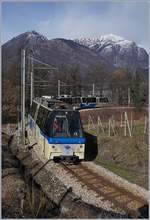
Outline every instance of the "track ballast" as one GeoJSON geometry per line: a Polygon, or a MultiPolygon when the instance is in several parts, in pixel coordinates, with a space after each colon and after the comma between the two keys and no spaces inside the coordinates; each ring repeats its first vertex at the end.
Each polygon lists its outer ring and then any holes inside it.
{"type": "Polygon", "coordinates": [[[140,197],[122,188],[111,182],[107,179],[93,171],[93,170],[88,168],[82,164],[81,163],[77,165],[69,164],[61,162],[60,164],[67,172],[71,174],[79,181],[89,188],[89,190],[93,190],[97,195],[97,197],[102,197],[103,202],[104,201],[109,201],[114,205],[112,206],[117,207],[124,211],[125,213],[130,215],[131,217],[136,218],[141,216],[141,214],[138,210],[142,207],[144,207],[147,205],[145,201],[140,197]]]}

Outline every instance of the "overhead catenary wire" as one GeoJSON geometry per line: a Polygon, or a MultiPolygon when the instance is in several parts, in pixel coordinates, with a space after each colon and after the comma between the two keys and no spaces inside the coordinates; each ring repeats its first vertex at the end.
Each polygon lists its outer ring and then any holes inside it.
{"type": "MultiPolygon", "coordinates": [[[[93,88],[93,84],[94,84],[95,87],[103,86],[104,88],[107,84],[107,86],[110,85],[108,86],[115,85],[120,85],[118,86],[125,85],[132,86],[132,82],[128,83],[130,82],[121,82],[123,83],[119,82],[111,82],[99,83],[89,83],[85,84],[84,82],[84,84],[80,83],[67,84],[60,80],[61,86],[61,87],[64,86],[79,86],[86,87],[84,86],[88,87],[88,86],[93,88]]],[[[146,84],[147,84],[147,82],[143,83],[146,84]]],[[[135,82],[134,85],[136,84],[135,82]]],[[[138,82],[137,84],[139,84],[138,82]]]]}
{"type": "MultiPolygon", "coordinates": [[[[88,85],[84,84],[69,84],[71,85],[67,84],[69,85],[59,85],[62,87],[73,87],[77,86],[86,87],[91,87],[93,84],[88,85]]],[[[39,83],[41,83],[43,85],[45,83],[50,84],[48,85],[52,85],[52,83],[48,81],[42,81],[44,82],[40,81],[36,80],[38,81],[33,81],[38,84],[39,83]]],[[[101,85],[95,85],[95,87],[99,87],[101,85]]],[[[104,87],[103,89],[105,89],[104,87]]],[[[55,83],[55,85],[56,85],[56,84],[55,83]]]]}
{"type": "MultiPolygon", "coordinates": [[[[41,87],[50,86],[57,87],[57,85],[50,84],[42,85],[36,85],[35,83],[34,87],[41,87]]],[[[26,84],[26,86],[30,86],[30,84],[26,84]]]]}
{"type": "MultiPolygon", "coordinates": [[[[61,83],[56,84],[55,79],[57,82],[57,75],[53,77],[52,78],[48,77],[49,73],[52,73],[53,75],[53,71],[57,70],[58,72],[58,68],[44,62],[40,60],[29,55],[27,57],[29,61],[30,62],[34,62],[34,66],[33,68],[38,74],[38,70],[44,71],[43,74],[39,73],[43,76],[42,77],[35,75],[33,78],[34,87],[37,89],[38,87],[41,91],[41,89],[52,87],[52,90],[58,88],[58,94],[59,92],[60,94],[59,90],[62,88],[63,93],[64,92],[79,88],[82,93],[85,88],[85,92],[86,91],[90,89],[90,93],[92,90],[92,94],[95,95],[95,93],[97,90],[97,89],[105,91],[111,88],[114,91],[119,88],[121,89],[123,87],[124,91],[127,87],[128,91],[130,90],[131,94],[131,96],[134,91],[134,87],[136,84],[138,85],[139,83],[134,83],[130,81],[131,82],[122,81],[124,82],[96,82],[86,83],[86,84],[81,80],[76,83],[76,82],[70,79],[70,80],[66,78],[67,83],[59,79],[58,81],[61,83]]],[[[60,78],[62,78],[61,75],[61,71],[60,74],[60,78]]],[[[147,82],[142,83],[145,84],[147,84],[147,82]]]]}
{"type": "Polygon", "coordinates": [[[37,59],[30,56],[27,56],[27,58],[39,63],[46,66],[51,69],[55,70],[59,70],[58,69],[57,67],[50,66],[52,65],[46,63],[42,61],[40,61],[37,59]]]}

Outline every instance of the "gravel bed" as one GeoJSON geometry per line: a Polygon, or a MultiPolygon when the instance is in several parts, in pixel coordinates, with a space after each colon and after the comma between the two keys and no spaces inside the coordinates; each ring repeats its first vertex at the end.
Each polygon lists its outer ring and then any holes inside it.
{"type": "MultiPolygon", "coordinates": [[[[112,203],[108,201],[103,200],[103,197],[98,197],[97,194],[82,183],[76,178],[71,174],[67,173],[67,171],[62,168],[59,164],[53,163],[53,161],[50,161],[46,166],[46,170],[51,170],[55,175],[67,188],[72,187],[72,189],[73,193],[83,200],[83,201],[87,203],[103,209],[107,211],[111,211],[122,214],[126,214],[123,211],[118,208],[114,207],[112,203]]],[[[101,166],[97,165],[92,162],[83,162],[82,164],[87,167],[91,169],[96,173],[104,177],[105,178],[109,179],[110,182],[114,183],[122,188],[131,192],[135,195],[137,195],[143,199],[147,202],[148,202],[148,191],[141,187],[135,184],[131,183],[110,171],[106,169],[101,166]]],[[[32,151],[33,155],[33,157],[40,157],[40,158],[43,162],[47,162],[45,158],[40,156],[40,147],[36,145],[32,151]]],[[[112,190],[108,186],[106,190],[107,192],[112,190]]],[[[132,203],[130,204],[131,206],[129,207],[132,207],[132,203]]],[[[139,207],[139,204],[137,204],[137,207],[139,207]]],[[[136,205],[135,203],[134,206],[136,205]]]]}
{"type": "Polygon", "coordinates": [[[99,165],[97,165],[93,162],[83,162],[82,164],[87,167],[91,169],[97,173],[98,174],[108,179],[113,183],[114,183],[118,186],[119,186],[132,193],[135,195],[136,195],[143,199],[148,203],[149,199],[149,195],[148,191],[141,187],[136,184],[134,184],[126,180],[110,171],[99,165]]]}
{"type": "MultiPolygon", "coordinates": [[[[51,170],[55,175],[67,188],[72,187],[72,189],[73,193],[83,201],[87,203],[103,209],[107,211],[111,211],[116,213],[123,214],[124,216],[125,212],[124,211],[117,207],[114,207],[113,204],[109,201],[105,201],[104,202],[103,197],[98,197],[96,193],[94,191],[90,190],[89,189],[89,188],[79,181],[78,180],[78,179],[72,176],[72,174],[67,173],[67,171],[63,169],[60,165],[55,163],[52,161],[50,161],[46,166],[45,168],[48,170],[51,170]]],[[[35,159],[38,155],[43,162],[45,162],[48,160],[39,155],[40,149],[39,145],[38,147],[37,145],[32,151],[32,155],[35,159]]]]}
{"type": "Polygon", "coordinates": [[[15,175],[10,176],[12,175],[6,177],[2,179],[2,217],[5,218],[22,218],[22,209],[21,205],[25,194],[25,183],[20,174],[13,174],[15,175]]]}

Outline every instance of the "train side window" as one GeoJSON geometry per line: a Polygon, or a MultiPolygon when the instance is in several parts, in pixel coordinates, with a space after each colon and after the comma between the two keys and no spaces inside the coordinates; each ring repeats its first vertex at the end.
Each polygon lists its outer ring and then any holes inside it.
{"type": "Polygon", "coordinates": [[[91,98],[91,102],[95,103],[96,102],[96,98],[91,98]]]}
{"type": "Polygon", "coordinates": [[[84,103],[88,101],[87,100],[86,98],[82,98],[82,102],[84,103]]]}
{"type": "Polygon", "coordinates": [[[52,131],[52,127],[54,118],[54,111],[53,113],[49,112],[49,114],[48,114],[46,119],[45,122],[44,126],[44,130],[47,136],[51,136],[50,132],[51,133],[50,131],[52,131]]]}
{"type": "Polygon", "coordinates": [[[42,106],[40,106],[37,118],[37,123],[40,129],[43,130],[44,122],[45,124],[45,119],[46,119],[49,112],[50,111],[42,106]]]}
{"type": "Polygon", "coordinates": [[[40,128],[41,127],[40,124],[41,126],[42,114],[42,107],[40,106],[37,117],[37,124],[40,128]]]}
{"type": "Polygon", "coordinates": [[[49,110],[48,109],[44,109],[43,112],[43,118],[41,124],[41,128],[44,132],[45,123],[47,118],[49,114],[49,110]]]}

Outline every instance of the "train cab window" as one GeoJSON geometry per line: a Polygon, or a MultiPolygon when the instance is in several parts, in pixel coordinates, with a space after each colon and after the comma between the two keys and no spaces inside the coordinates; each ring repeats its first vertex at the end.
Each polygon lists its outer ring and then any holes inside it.
{"type": "Polygon", "coordinates": [[[53,126],[52,131],[53,133],[53,137],[68,137],[69,135],[68,124],[68,120],[66,116],[64,115],[58,116],[60,115],[56,115],[53,122],[53,126]]]}
{"type": "Polygon", "coordinates": [[[83,136],[81,124],[80,120],[80,116],[78,112],[70,111],[55,111],[50,115],[45,124],[45,129],[48,136],[57,138],[62,137],[81,137],[83,136]]]}
{"type": "Polygon", "coordinates": [[[69,128],[70,136],[73,137],[81,137],[83,136],[82,129],[81,125],[80,116],[78,112],[74,112],[71,117],[70,120],[69,128]]]}

